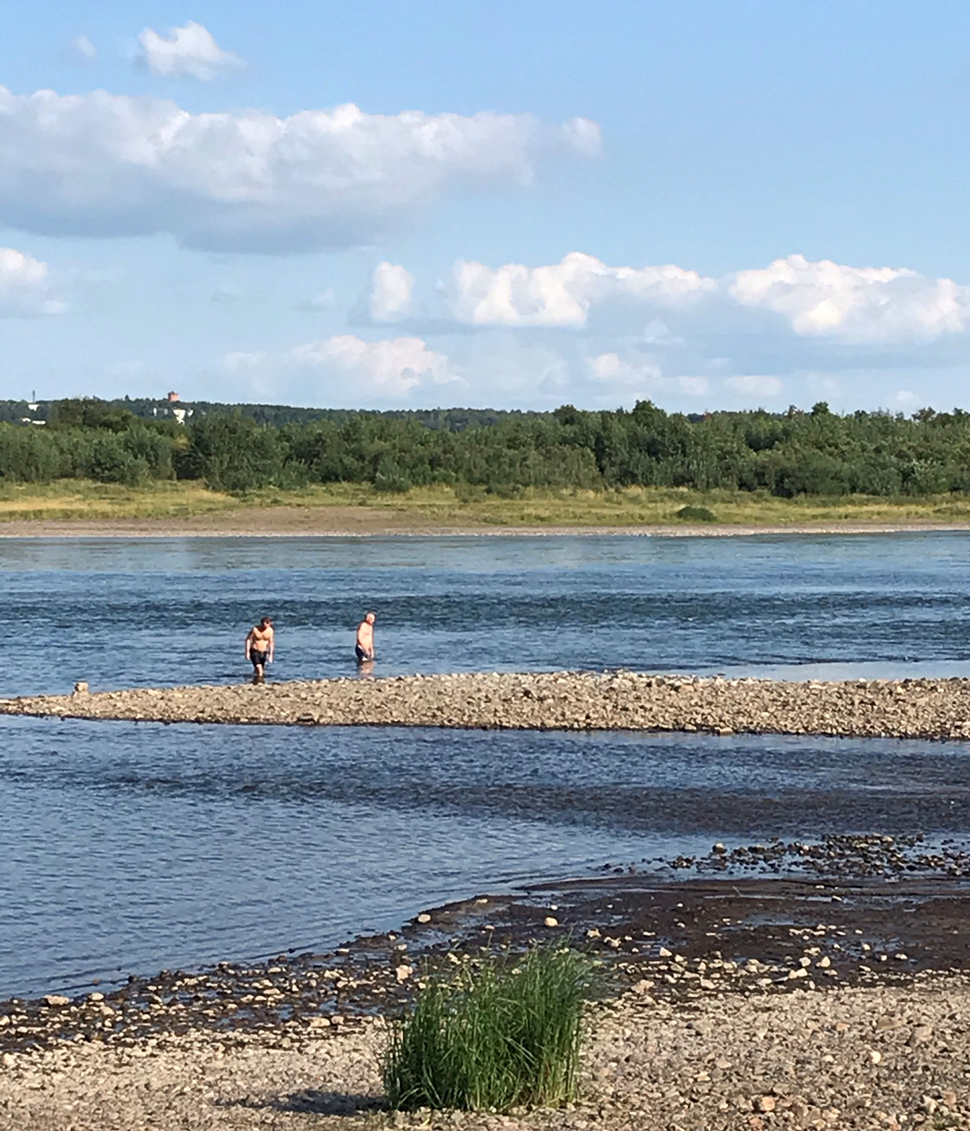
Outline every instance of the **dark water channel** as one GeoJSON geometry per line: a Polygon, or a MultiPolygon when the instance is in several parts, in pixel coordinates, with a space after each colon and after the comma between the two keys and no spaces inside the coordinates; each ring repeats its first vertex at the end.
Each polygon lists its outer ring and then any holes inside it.
{"type": "MultiPolygon", "coordinates": [[[[0,721],[0,996],[233,957],[333,945],[360,931],[390,927],[425,906],[534,879],[581,874],[605,861],[627,863],[707,850],[711,843],[869,831],[967,837],[970,764],[964,744],[732,737],[170,726],[9,719],[0,721]]],[[[96,687],[242,679],[241,637],[264,609],[276,615],[281,648],[276,678],[353,673],[348,655],[355,619],[366,606],[377,608],[381,672],[625,667],[769,674],[969,674],[970,539],[952,534],[895,537],[705,539],[521,538],[340,540],[0,541],[4,613],[20,644],[0,677],[2,694],[62,690],[81,677],[96,687]]]]}

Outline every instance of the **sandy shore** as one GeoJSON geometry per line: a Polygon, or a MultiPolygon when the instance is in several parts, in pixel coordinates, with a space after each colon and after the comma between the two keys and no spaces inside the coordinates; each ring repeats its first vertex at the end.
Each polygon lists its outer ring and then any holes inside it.
{"type": "Polygon", "coordinates": [[[967,532],[970,528],[968,523],[831,521],[810,523],[733,525],[718,523],[663,525],[577,526],[464,525],[422,524],[406,513],[375,507],[286,507],[224,511],[181,518],[88,520],[11,520],[0,522],[0,538],[88,538],[285,537],[456,536],[467,537],[512,536],[630,536],[674,538],[801,534],[851,535],[932,532],[967,532]]]}
{"type": "Polygon", "coordinates": [[[0,700],[0,714],[90,719],[237,724],[406,726],[503,729],[703,731],[723,735],[738,733],[946,739],[970,739],[970,679],[928,679],[785,682],[768,680],[660,676],[621,671],[608,673],[490,673],[301,681],[253,686],[249,684],[128,690],[0,700]]]}

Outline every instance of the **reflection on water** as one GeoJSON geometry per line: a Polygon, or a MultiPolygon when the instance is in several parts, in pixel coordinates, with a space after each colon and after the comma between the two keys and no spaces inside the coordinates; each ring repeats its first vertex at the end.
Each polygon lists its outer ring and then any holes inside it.
{"type": "Polygon", "coordinates": [[[708,850],[712,842],[819,836],[825,832],[868,831],[966,833],[970,816],[970,760],[961,744],[683,735],[470,732],[361,728],[200,727],[8,719],[0,722],[0,993],[29,992],[101,978],[297,947],[334,945],[359,930],[390,927],[428,905],[531,878],[579,873],[606,860],[627,862],[708,850]]]}

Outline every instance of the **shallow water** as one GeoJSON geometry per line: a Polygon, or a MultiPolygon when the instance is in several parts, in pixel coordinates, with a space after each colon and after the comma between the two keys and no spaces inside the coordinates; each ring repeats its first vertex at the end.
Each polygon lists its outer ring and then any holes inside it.
{"type": "MultiPolygon", "coordinates": [[[[859,831],[967,836],[970,765],[965,744],[782,738],[135,725],[9,718],[0,720],[0,994],[23,994],[225,958],[331,946],[360,931],[389,928],[428,905],[533,879],[579,874],[607,860],[623,864],[706,850],[715,839],[738,842],[859,831]]],[[[806,676],[821,669],[878,675],[970,672],[966,659],[969,539],[961,535],[712,539],[529,538],[326,540],[0,541],[4,609],[20,644],[4,667],[2,693],[57,691],[84,677],[95,687],[242,679],[241,642],[246,626],[265,609],[278,617],[281,677],[348,674],[354,623],[364,607],[378,609],[379,672],[625,667],[806,676]]]]}
{"type": "Polygon", "coordinates": [[[773,835],[814,838],[826,832],[883,830],[959,834],[967,832],[970,764],[964,745],[784,738],[404,730],[138,725],[5,718],[0,724],[0,991],[25,993],[127,974],[304,947],[329,947],[362,930],[389,928],[430,905],[535,878],[585,874],[603,861],[641,864],[645,858],[706,851],[715,839],[743,843],[773,835]]]}
{"type": "Polygon", "coordinates": [[[530,537],[327,539],[180,539],[0,540],[0,567],[6,616],[16,625],[19,647],[0,672],[0,695],[64,691],[81,678],[95,688],[227,681],[245,675],[241,637],[263,611],[276,617],[279,640],[275,679],[352,674],[353,629],[364,609],[378,612],[379,673],[626,667],[645,670],[726,671],[793,677],[820,674],[970,674],[970,535],[946,533],[884,536],[765,536],[736,538],[530,537]]]}

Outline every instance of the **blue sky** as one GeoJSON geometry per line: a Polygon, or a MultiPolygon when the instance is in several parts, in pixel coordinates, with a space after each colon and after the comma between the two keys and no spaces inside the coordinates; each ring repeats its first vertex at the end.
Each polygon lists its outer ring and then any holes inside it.
{"type": "Polygon", "coordinates": [[[247,2],[51,4],[7,0],[0,44],[0,396],[149,395],[378,407],[454,404],[523,408],[612,407],[647,397],[670,409],[808,405],[822,398],[839,410],[969,406],[970,276],[970,161],[964,139],[970,106],[970,9],[959,3],[827,2],[512,2],[298,3],[279,11],[247,2]]]}

